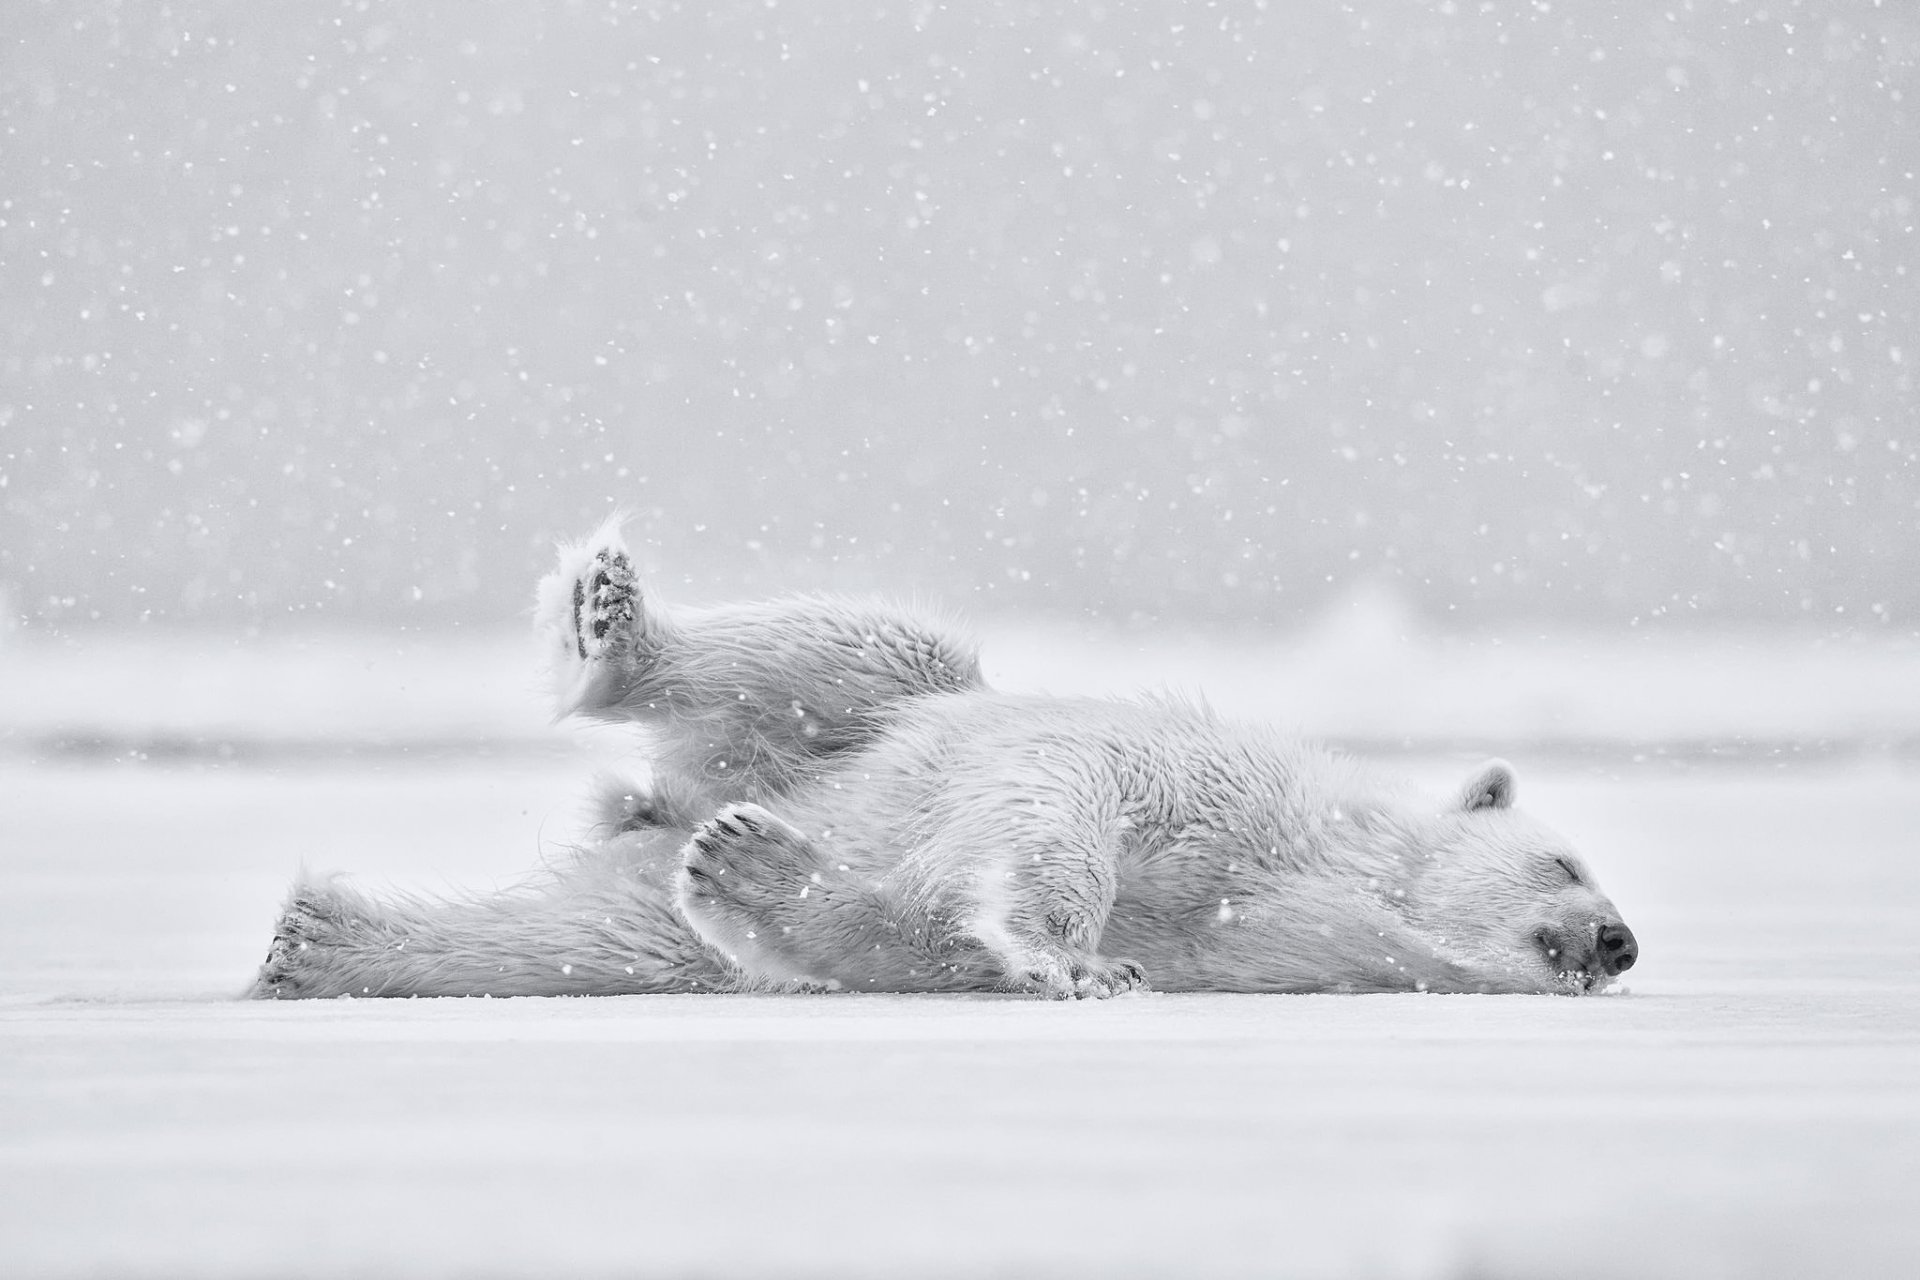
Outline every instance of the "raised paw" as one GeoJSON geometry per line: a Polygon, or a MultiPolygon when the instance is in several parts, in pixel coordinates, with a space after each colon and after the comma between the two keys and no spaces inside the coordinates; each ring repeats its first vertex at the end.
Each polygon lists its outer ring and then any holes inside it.
{"type": "Polygon", "coordinates": [[[595,549],[589,570],[573,581],[571,623],[577,655],[581,661],[591,661],[621,649],[631,639],[636,613],[637,581],[629,556],[617,546],[595,549]]]}
{"type": "Polygon", "coordinates": [[[654,639],[633,566],[622,541],[617,521],[610,521],[583,542],[561,546],[557,566],[539,585],[536,615],[551,684],[559,714],[609,715],[628,691],[644,650],[654,639]]]}

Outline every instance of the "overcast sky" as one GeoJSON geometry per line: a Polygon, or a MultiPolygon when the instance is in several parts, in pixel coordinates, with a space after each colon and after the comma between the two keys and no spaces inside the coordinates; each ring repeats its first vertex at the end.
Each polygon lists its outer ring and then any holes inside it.
{"type": "Polygon", "coordinates": [[[646,566],[695,599],[804,587],[918,591],[975,611],[1287,624],[1355,585],[1388,583],[1431,620],[1558,618],[1613,626],[1672,617],[1912,626],[1920,610],[1920,178],[1920,10],[1903,3],[1345,3],[807,4],[13,4],[0,26],[0,589],[30,626],[103,621],[508,620],[560,537],[625,504],[646,566]]]}

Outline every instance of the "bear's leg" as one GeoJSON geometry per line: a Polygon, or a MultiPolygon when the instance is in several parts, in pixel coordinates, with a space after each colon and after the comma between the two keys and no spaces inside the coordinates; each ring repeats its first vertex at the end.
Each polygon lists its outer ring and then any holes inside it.
{"type": "Polygon", "coordinates": [[[1146,974],[1136,962],[1099,955],[1099,946],[1118,883],[1111,841],[1086,832],[1060,829],[1071,825],[1061,823],[1011,841],[1001,859],[981,870],[976,890],[975,914],[970,931],[998,960],[1007,984],[1054,998],[1102,998],[1149,986],[1146,974]]]}
{"type": "Polygon", "coordinates": [[[644,723],[656,730],[655,776],[678,778],[701,793],[708,814],[724,802],[782,796],[810,778],[822,764],[873,741],[887,710],[905,700],[984,687],[974,649],[934,620],[891,606],[804,598],[669,613],[639,585],[615,524],[610,523],[585,542],[562,548],[559,567],[540,584],[539,618],[559,713],[644,723]]]}
{"type": "Polygon", "coordinates": [[[593,995],[727,990],[733,985],[726,967],[688,928],[662,885],[649,885],[630,876],[608,876],[595,881],[466,901],[434,902],[413,898],[377,899],[339,882],[298,883],[283,909],[268,956],[249,993],[252,997],[593,995]]]}
{"type": "Polygon", "coordinates": [[[805,835],[758,805],[731,805],[695,831],[684,851],[679,901],[683,912],[710,946],[732,958],[752,978],[823,990],[940,991],[991,988],[995,976],[987,955],[950,931],[940,932],[898,910],[881,887],[824,857],[805,835]]]}

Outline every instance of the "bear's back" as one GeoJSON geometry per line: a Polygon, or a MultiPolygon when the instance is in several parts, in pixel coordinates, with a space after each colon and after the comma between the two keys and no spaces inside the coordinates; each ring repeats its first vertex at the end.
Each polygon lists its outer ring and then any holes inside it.
{"type": "Polygon", "coordinates": [[[1219,717],[1205,707],[1169,698],[1120,700],[1004,694],[981,690],[919,699],[892,711],[876,740],[819,781],[797,804],[802,829],[831,832],[853,855],[876,869],[904,860],[921,864],[921,875],[932,880],[978,861],[1028,828],[1051,825],[1062,840],[1124,837],[1129,848],[1150,855],[1182,842],[1240,836],[1276,860],[1309,858],[1333,816],[1398,797],[1397,789],[1355,762],[1301,738],[1219,717]]]}

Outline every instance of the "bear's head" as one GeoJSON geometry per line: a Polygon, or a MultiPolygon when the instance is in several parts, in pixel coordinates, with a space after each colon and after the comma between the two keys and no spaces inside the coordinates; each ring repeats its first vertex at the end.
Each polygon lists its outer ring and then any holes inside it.
{"type": "Polygon", "coordinates": [[[1563,837],[1513,809],[1515,778],[1506,762],[1494,760],[1478,769],[1437,819],[1428,857],[1409,885],[1408,909],[1454,953],[1495,978],[1490,986],[1579,993],[1607,983],[1634,965],[1638,957],[1637,941],[1582,860],[1563,837]]]}

